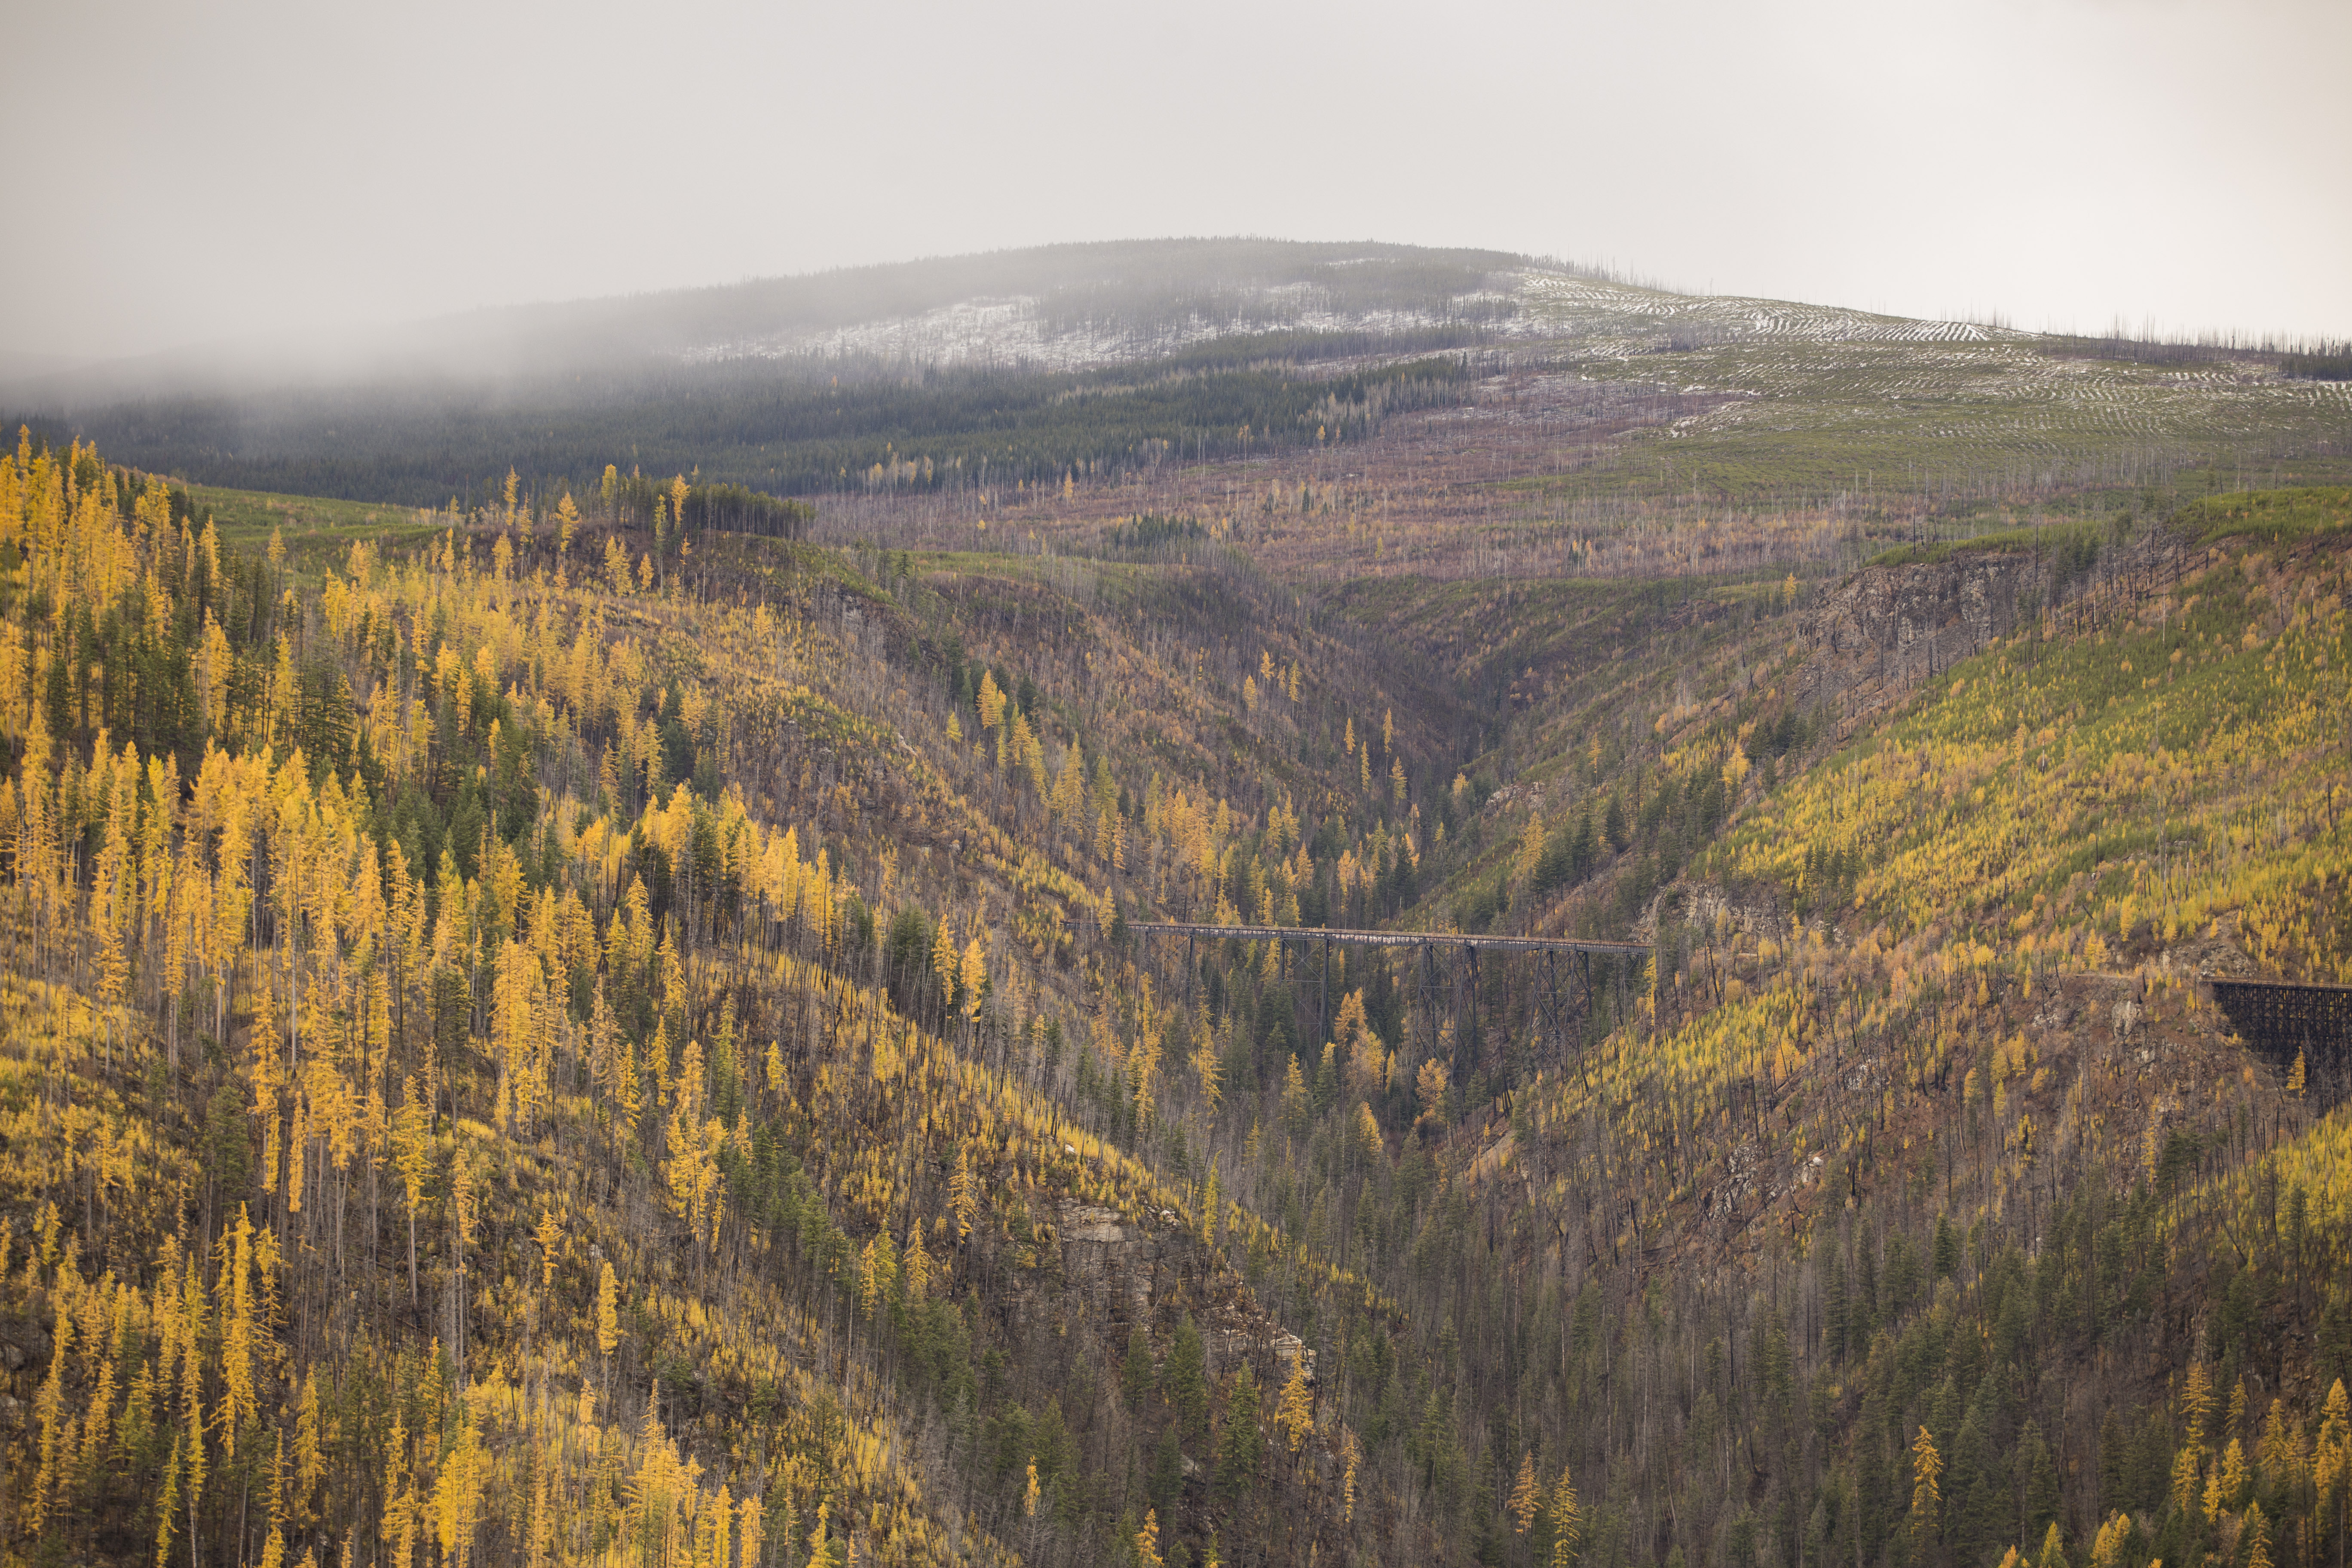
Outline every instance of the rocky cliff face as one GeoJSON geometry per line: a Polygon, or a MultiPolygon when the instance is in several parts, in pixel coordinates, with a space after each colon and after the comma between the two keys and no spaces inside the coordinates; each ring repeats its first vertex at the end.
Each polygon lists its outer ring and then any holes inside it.
{"type": "Polygon", "coordinates": [[[1811,657],[1797,694],[1801,701],[1833,708],[1840,721],[1837,738],[1843,741],[1864,720],[1955,663],[2041,620],[2078,630],[2110,615],[2137,613],[2151,597],[2170,591],[2200,553],[2167,530],[2152,530],[2122,545],[2102,545],[2093,569],[2061,581],[2047,556],[2038,552],[1959,552],[1945,562],[1861,568],[1839,584],[1801,620],[1811,657]]]}
{"type": "Polygon", "coordinates": [[[1803,700],[1835,704],[1842,719],[1841,739],[1855,721],[1893,701],[1937,672],[2014,631],[2044,602],[2050,584],[2046,563],[2033,553],[1968,553],[1945,562],[1891,567],[1865,567],[1844,581],[1806,618],[1805,636],[1812,652],[1803,700]]]}
{"type": "Polygon", "coordinates": [[[1259,1378],[1274,1377],[1277,1387],[1302,1361],[1313,1383],[1315,1352],[1265,1314],[1249,1287],[1173,1213],[1166,1210],[1134,1222],[1111,1209],[1066,1200],[1056,1206],[1062,1289],[1087,1321],[1102,1325],[1114,1355],[1129,1330],[1140,1323],[1152,1340],[1155,1357],[1162,1353],[1181,1318],[1189,1313],[1202,1335],[1213,1374],[1220,1374],[1247,1360],[1259,1378]]]}

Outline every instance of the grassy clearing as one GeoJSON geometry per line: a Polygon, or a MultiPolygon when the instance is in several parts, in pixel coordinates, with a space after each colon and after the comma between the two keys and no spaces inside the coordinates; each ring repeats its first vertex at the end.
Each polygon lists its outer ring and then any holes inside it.
{"type": "MultiPolygon", "coordinates": [[[[2172,526],[2199,543],[2209,546],[2231,540],[2251,540],[2272,544],[2289,543],[2352,528],[2352,487],[2309,486],[2212,495],[2183,505],[2169,515],[2172,526]]],[[[2128,514],[2118,514],[2116,521],[2074,521],[1991,531],[1966,537],[1903,545],[1879,552],[1864,563],[1876,567],[1942,563],[1967,552],[2030,552],[2086,561],[2104,543],[2121,539],[2118,524],[2127,522],[2128,514]]]]}
{"type": "Polygon", "coordinates": [[[397,546],[421,542],[446,526],[446,518],[398,505],[192,485],[187,488],[196,516],[213,519],[224,544],[247,552],[265,549],[273,532],[279,534],[294,570],[308,574],[339,561],[352,541],[362,538],[397,546]]]}
{"type": "Polygon", "coordinates": [[[2273,544],[2293,542],[2352,528],[2352,487],[2300,487],[2263,491],[2214,496],[2185,507],[2173,517],[2174,523],[2206,545],[2234,538],[2253,539],[2273,544]]]}
{"type": "Polygon", "coordinates": [[[2250,443],[2273,448],[2338,441],[2352,426],[2352,400],[2312,384],[2277,382],[2246,384],[2131,367],[2067,363],[2011,345],[1929,346],[1837,345],[1834,350],[1724,352],[1692,368],[1694,380],[1761,394],[1687,422],[1673,439],[1646,442],[1649,457],[1686,485],[1729,498],[1872,489],[1937,490],[1948,480],[1974,489],[1990,479],[2011,485],[2137,478],[2250,443]]]}
{"type": "Polygon", "coordinates": [[[1872,557],[1864,563],[1873,566],[1898,566],[1943,563],[1963,553],[2032,552],[2086,557],[2116,531],[2114,528],[2084,521],[1994,531],[1959,539],[1899,546],[1872,557]]]}
{"type": "Polygon", "coordinates": [[[1683,497],[1715,505],[1784,504],[1835,495],[1909,496],[1944,509],[1963,496],[2167,482],[2179,469],[2210,460],[2272,462],[2272,454],[2339,447],[2352,429],[2352,394],[2341,384],[2284,379],[2251,362],[2175,366],[2063,357],[2034,334],[1898,320],[1774,301],[1692,299],[1581,285],[1558,287],[1529,301],[1531,313],[1587,343],[1586,374],[1657,378],[1691,394],[1744,394],[1670,427],[1629,437],[1612,459],[1537,486],[1551,495],[1683,497]]]}

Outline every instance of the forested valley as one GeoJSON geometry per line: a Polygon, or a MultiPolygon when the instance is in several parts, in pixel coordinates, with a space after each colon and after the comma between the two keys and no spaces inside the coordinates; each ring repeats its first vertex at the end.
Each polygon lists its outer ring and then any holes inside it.
{"type": "MultiPolygon", "coordinates": [[[[307,525],[280,500],[228,523],[184,482],[26,429],[0,461],[0,1560],[211,1564],[1478,1563],[1613,1568],[2343,1568],[2352,1467],[2352,1143],[2341,1049],[2277,1052],[2239,1039],[2203,984],[2217,974],[2352,984],[2352,741],[2344,489],[2151,486],[2098,500],[2095,520],[1852,560],[1712,568],[1694,552],[1612,576],[1383,571],[1332,584],[1286,579],[1257,540],[1345,553],[1364,519],[1307,482],[1251,516],[1109,510],[1122,482],[1057,449],[1037,489],[1104,512],[938,539],[877,509],[851,534],[753,476],[583,446],[572,473],[454,502],[387,487],[380,522],[307,525]],[[1628,940],[1560,1022],[1535,963],[1493,949],[1471,985],[1458,943],[1474,935],[1628,940]],[[1444,951],[1145,936],[1161,921],[1443,934],[1444,951]],[[1890,663],[1875,595],[1941,606],[1890,663]]],[[[1397,386],[1443,417],[1463,363],[1365,371],[1333,407],[1397,386]]],[[[1377,434],[1291,412],[1286,439],[1312,454],[1377,434]]],[[[1183,386],[1271,387],[1237,368],[1183,386]]]]}

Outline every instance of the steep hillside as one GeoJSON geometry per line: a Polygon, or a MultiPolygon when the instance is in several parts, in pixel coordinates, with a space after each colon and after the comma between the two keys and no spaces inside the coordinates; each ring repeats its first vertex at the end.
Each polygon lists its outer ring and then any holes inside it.
{"type": "Polygon", "coordinates": [[[1489,1413],[1488,1474],[1507,1475],[1515,1449],[1586,1479],[1585,1551],[1626,1559],[1990,1563],[2007,1546],[2124,1563],[2322,1550],[2341,1522],[2342,1378],[2352,1366],[2344,1113],[2340,1066],[2248,1056],[2194,984],[2213,973],[2347,978],[2347,630],[2342,492],[2307,492],[2190,508],[2094,571],[2035,552],[1867,569],[1745,640],[1732,614],[1709,636],[1567,667],[1564,701],[1522,717],[1496,763],[1540,784],[1496,793],[1483,840],[1465,839],[1454,885],[1512,929],[1591,929],[1595,912],[1649,911],[1651,984],[1623,1016],[1602,1008],[1568,1059],[1521,1070],[1490,1050],[1461,1130],[1438,1158],[1465,1190],[1471,1235],[1407,1307],[1490,1325],[1459,1360],[1460,1403],[1489,1413]],[[1875,703],[1839,706],[1853,630],[1892,604],[1910,646],[1938,630],[1973,649],[1875,703]],[[1593,723],[1600,704],[1659,715],[1652,727],[1593,723]],[[1469,1304],[1517,1299],[1520,1328],[1469,1304]],[[1666,668],[1693,681],[1659,712],[1666,668]]]}
{"type": "Polygon", "coordinates": [[[1003,558],[848,555],[716,532],[580,526],[573,508],[413,521],[398,544],[310,532],[241,557],[163,483],[26,444],[5,465],[10,777],[0,792],[12,891],[5,1196],[12,1420],[27,1438],[11,1479],[8,1550],[114,1559],[185,1550],[196,1562],[432,1552],[623,1561],[673,1550],[799,1563],[822,1540],[885,1561],[1092,1557],[1158,1512],[1165,1555],[1207,1551],[1221,1531],[1250,1555],[1347,1528],[1344,1501],[1276,1508],[1311,1433],[1315,1315],[1393,1321],[1379,1295],[1222,1198],[1207,1144],[1218,1062],[1161,1058],[1169,1010],[1103,938],[1134,901],[1205,912],[1234,898],[1297,920],[1299,890],[1240,877],[1234,846],[1321,821],[1318,841],[1352,858],[1401,837],[1389,742],[1370,769],[1382,664],[1285,618],[1246,575],[1106,569],[1075,599],[1049,567],[1003,558]],[[1259,1425],[1297,1434],[1276,1464],[1259,1425]]]}

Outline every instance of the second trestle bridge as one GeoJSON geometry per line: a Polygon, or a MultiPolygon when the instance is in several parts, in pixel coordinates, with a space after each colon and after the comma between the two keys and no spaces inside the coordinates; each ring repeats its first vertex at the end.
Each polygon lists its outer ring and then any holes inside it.
{"type": "Polygon", "coordinates": [[[1276,961],[1286,979],[1296,947],[1302,961],[1320,953],[1316,995],[1318,1036],[1328,1031],[1330,953],[1333,944],[1408,950],[1413,1001],[1428,1053],[1438,1052],[1440,1015],[1454,1018],[1456,1048],[1467,1047],[1470,1032],[1457,1026],[1461,1019],[1476,1017],[1482,954],[1528,954],[1535,959],[1531,985],[1534,1017],[1541,1042],[1563,1058],[1581,1033],[1601,990],[1614,984],[1619,1016],[1623,1016],[1629,980],[1652,952],[1648,945],[1633,942],[1420,931],[1168,922],[1134,922],[1127,929],[1146,938],[1185,941],[1185,983],[1188,997],[1201,942],[1223,941],[1278,943],[1276,961]],[[1596,983],[1594,960],[1601,960],[1602,976],[1596,983]]]}

